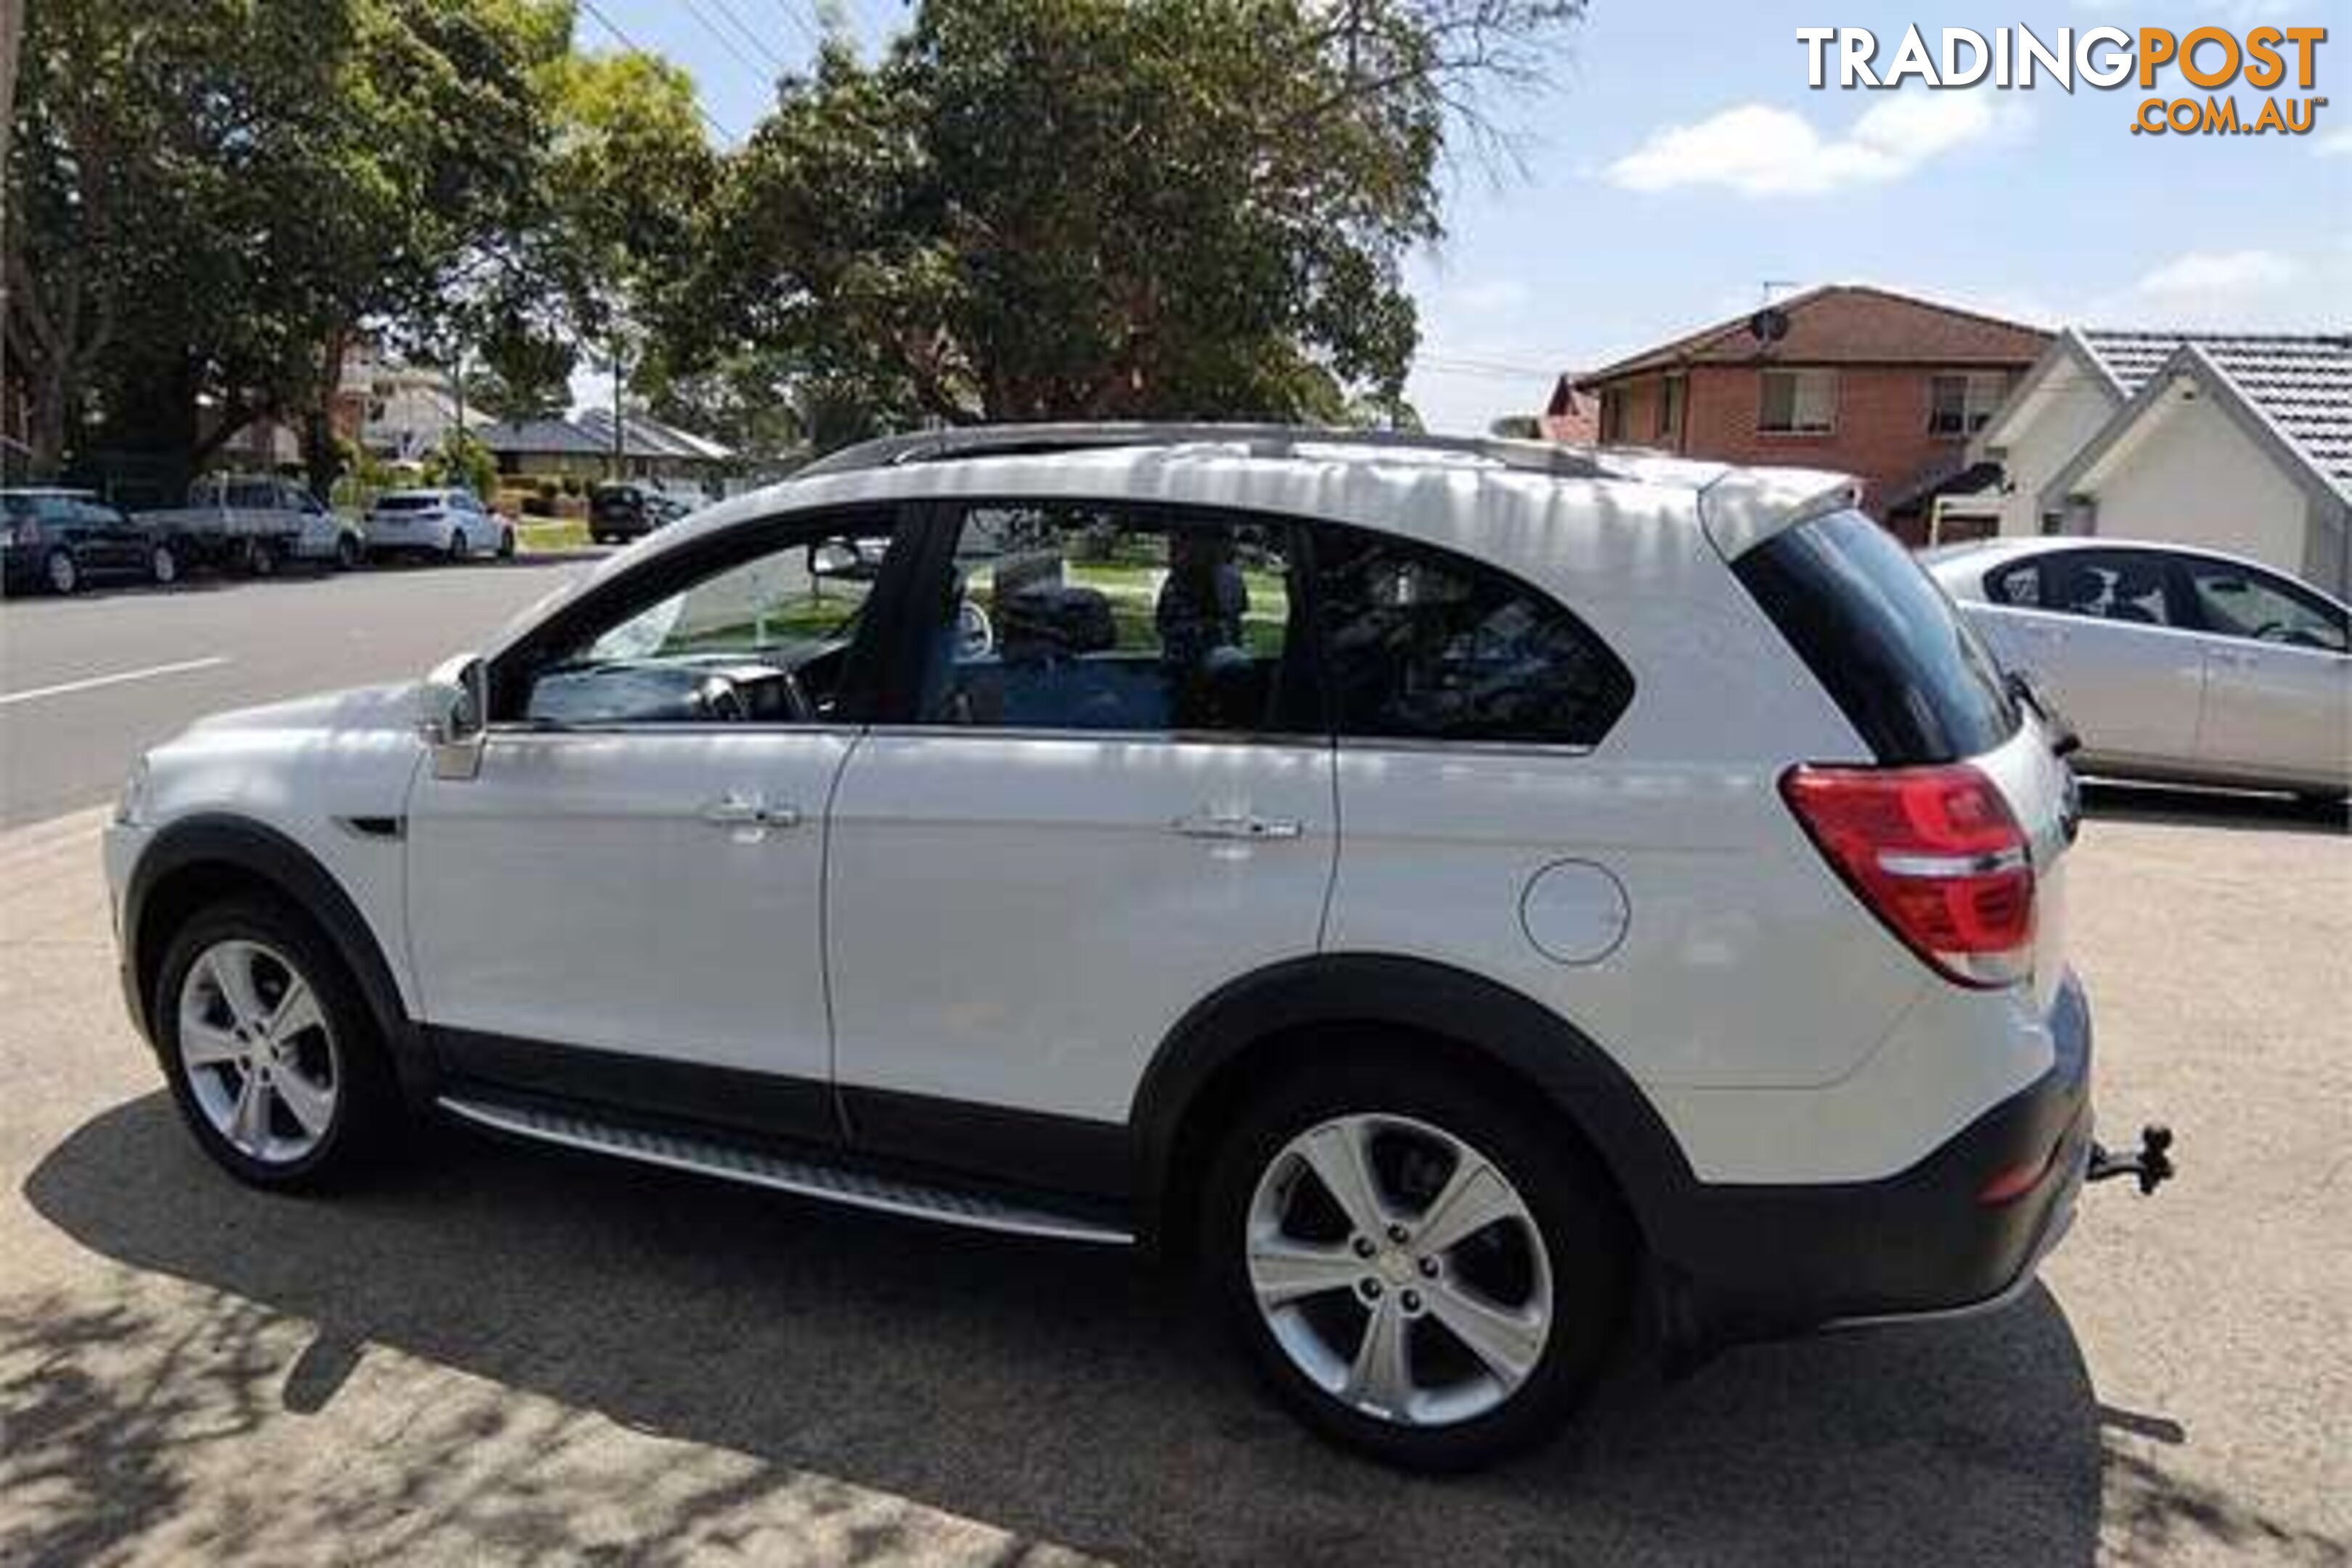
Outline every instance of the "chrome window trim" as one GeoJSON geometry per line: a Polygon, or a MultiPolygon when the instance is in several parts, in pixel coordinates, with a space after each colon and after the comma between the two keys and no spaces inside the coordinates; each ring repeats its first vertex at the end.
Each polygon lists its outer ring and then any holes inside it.
{"type": "Polygon", "coordinates": [[[1406,737],[1339,736],[1338,740],[1339,751],[1361,753],[1391,752],[1412,754],[1438,753],[1561,759],[1590,757],[1598,750],[1598,742],[1580,743],[1494,740],[1454,740],[1406,737]]]}
{"type": "Polygon", "coordinates": [[[1005,740],[1039,742],[1126,742],[1196,745],[1262,746],[1293,750],[1329,751],[1333,739],[1326,733],[1269,731],[1100,729],[1044,726],[987,726],[906,722],[874,723],[863,732],[876,738],[1005,740]]]}
{"type": "Polygon", "coordinates": [[[854,740],[867,731],[864,725],[824,723],[777,723],[735,721],[646,721],[585,724],[532,724],[509,721],[488,724],[484,732],[488,740],[554,741],[587,736],[641,735],[825,735],[854,740]]]}

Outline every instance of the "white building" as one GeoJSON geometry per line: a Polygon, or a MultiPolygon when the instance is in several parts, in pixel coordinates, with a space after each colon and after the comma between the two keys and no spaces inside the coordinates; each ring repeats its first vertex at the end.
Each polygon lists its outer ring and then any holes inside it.
{"type": "Polygon", "coordinates": [[[2068,330],[2061,334],[1973,441],[1970,456],[2003,466],[2000,491],[1967,499],[1969,511],[1996,511],[2001,535],[2067,531],[2202,545],[2248,556],[2344,596],[2352,596],[2346,533],[2352,523],[2352,336],[2168,333],[2068,330]]]}

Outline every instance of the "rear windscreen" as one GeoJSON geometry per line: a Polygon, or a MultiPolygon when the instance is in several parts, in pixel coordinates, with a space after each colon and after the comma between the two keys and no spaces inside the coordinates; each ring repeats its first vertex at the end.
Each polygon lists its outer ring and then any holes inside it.
{"type": "Polygon", "coordinates": [[[383,498],[375,504],[378,511],[392,512],[432,510],[440,505],[439,498],[429,496],[393,496],[383,498]]]}
{"type": "Polygon", "coordinates": [[[1810,521],[1758,545],[1735,562],[1733,571],[1883,763],[1948,763],[1992,750],[2014,734],[2020,719],[1992,660],[1939,588],[1895,539],[1864,515],[1849,510],[1810,521]]]}

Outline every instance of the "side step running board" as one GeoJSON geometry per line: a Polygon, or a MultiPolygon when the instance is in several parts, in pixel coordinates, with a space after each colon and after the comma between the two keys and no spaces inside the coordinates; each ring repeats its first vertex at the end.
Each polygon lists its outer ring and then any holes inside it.
{"type": "Polygon", "coordinates": [[[439,1108],[465,1121],[510,1135],[863,1208],[985,1230],[1101,1245],[1126,1246],[1135,1241],[1132,1233],[1105,1223],[1055,1212],[989,1194],[934,1185],[818,1161],[747,1150],[715,1141],[592,1120],[579,1113],[442,1095],[439,1108]]]}

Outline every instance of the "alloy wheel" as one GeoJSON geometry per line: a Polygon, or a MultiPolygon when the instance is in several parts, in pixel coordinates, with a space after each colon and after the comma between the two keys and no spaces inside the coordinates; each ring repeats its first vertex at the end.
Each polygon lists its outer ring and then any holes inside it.
{"type": "Polygon", "coordinates": [[[53,591],[61,595],[73,594],[79,589],[80,580],[78,563],[69,551],[60,549],[51,552],[45,564],[48,584],[53,591]]]}
{"type": "Polygon", "coordinates": [[[1433,1124],[1398,1116],[1357,1113],[1327,1121],[1291,1138],[1267,1164],[1248,1205],[1245,1241],[1248,1281],[1268,1331],[1294,1366],[1325,1393],[1361,1414],[1411,1427],[1447,1426],[1486,1415],[1509,1399],[1542,1363],[1553,1325],[1552,1271],[1544,1240],[1527,1202],[1496,1165],[1466,1142],[1433,1124]]]}
{"type": "Polygon", "coordinates": [[[169,586],[176,581],[178,574],[178,563],[176,555],[168,545],[157,544],[151,551],[150,570],[152,579],[156,585],[169,586]]]}
{"type": "Polygon", "coordinates": [[[290,1165],[311,1155],[333,1129],[342,1080],[340,1047],[312,984],[280,950],[252,940],[231,939],[207,946],[188,968],[178,996],[178,1050],[192,1097],[213,1130],[246,1157],[267,1165],[290,1165]]]}

